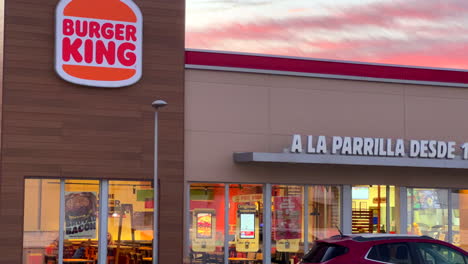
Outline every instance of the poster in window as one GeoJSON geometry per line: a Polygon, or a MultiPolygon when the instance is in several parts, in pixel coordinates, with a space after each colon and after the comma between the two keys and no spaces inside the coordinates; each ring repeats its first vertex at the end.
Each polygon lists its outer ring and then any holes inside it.
{"type": "Polygon", "coordinates": [[[216,249],[216,213],[215,209],[207,208],[195,208],[193,211],[192,230],[191,234],[192,240],[192,250],[195,252],[214,252],[216,249]]]}
{"type": "Polygon", "coordinates": [[[95,192],[65,192],[65,239],[95,239],[96,237],[97,197],[95,192]]]}
{"type": "Polygon", "coordinates": [[[280,196],[278,197],[274,197],[273,230],[273,238],[276,242],[277,250],[281,252],[299,252],[299,244],[302,234],[302,217],[301,196],[280,196]]]}
{"type": "Polygon", "coordinates": [[[424,209],[441,209],[443,208],[442,204],[440,200],[439,194],[437,190],[425,189],[414,189],[414,208],[415,210],[424,209]]]}
{"type": "Polygon", "coordinates": [[[203,212],[201,213],[197,213],[196,217],[197,219],[197,224],[196,229],[197,227],[196,234],[197,238],[207,239],[212,238],[213,225],[212,224],[212,213],[203,212]]]}

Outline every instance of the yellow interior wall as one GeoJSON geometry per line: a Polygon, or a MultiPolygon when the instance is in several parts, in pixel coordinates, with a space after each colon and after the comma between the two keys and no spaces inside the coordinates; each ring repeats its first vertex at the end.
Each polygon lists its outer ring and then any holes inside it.
{"type": "Polygon", "coordinates": [[[29,179],[25,181],[24,217],[24,231],[36,231],[38,228],[38,209],[39,203],[38,199],[39,195],[39,180],[35,179],[29,179]]]}
{"type": "MultiPolygon", "coordinates": [[[[115,200],[119,200],[121,204],[133,204],[133,212],[151,212],[154,210],[151,208],[145,208],[145,201],[137,201],[137,195],[136,191],[143,189],[149,189],[148,187],[138,186],[139,185],[149,185],[149,182],[121,181],[109,181],[109,194],[113,194],[115,200]],[[135,195],[133,192],[133,185],[135,185],[135,195]],[[112,185],[114,184],[120,184],[118,185],[112,185]]],[[[121,240],[131,240],[131,220],[129,216],[122,218],[122,223],[121,240]]],[[[115,242],[118,240],[119,217],[109,217],[108,222],[108,230],[111,234],[115,242]]],[[[149,240],[153,239],[153,235],[152,228],[148,227],[152,230],[135,230],[135,240],[149,240]]]]}
{"type": "MultiPolygon", "coordinates": [[[[361,208],[364,209],[368,209],[371,207],[376,207],[379,205],[376,203],[374,203],[373,199],[378,197],[378,186],[374,184],[371,188],[369,185],[369,198],[367,199],[354,199],[352,200],[356,202],[356,207],[359,208],[359,202],[363,202],[367,203],[367,208],[361,208]]],[[[395,207],[395,188],[394,186],[390,186],[390,207],[395,207]]],[[[385,185],[381,185],[380,190],[380,194],[381,198],[386,198],[386,187],[385,185]]],[[[381,204],[381,208],[385,208],[386,206],[386,202],[382,202],[381,204]]],[[[358,187],[362,187],[360,186],[355,186],[358,187]]]]}
{"type": "Polygon", "coordinates": [[[42,197],[41,204],[44,206],[41,206],[41,231],[58,231],[59,227],[59,219],[60,197],[60,180],[42,180],[42,197]]]}

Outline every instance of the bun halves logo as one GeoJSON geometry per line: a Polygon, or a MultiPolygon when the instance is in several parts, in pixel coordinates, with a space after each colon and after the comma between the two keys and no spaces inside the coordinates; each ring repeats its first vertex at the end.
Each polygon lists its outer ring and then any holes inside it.
{"type": "Polygon", "coordinates": [[[76,84],[103,87],[124,87],[135,83],[141,78],[142,72],[142,16],[138,7],[130,0],[60,0],[56,10],[56,38],[55,67],[58,74],[65,80],[76,84]]]}

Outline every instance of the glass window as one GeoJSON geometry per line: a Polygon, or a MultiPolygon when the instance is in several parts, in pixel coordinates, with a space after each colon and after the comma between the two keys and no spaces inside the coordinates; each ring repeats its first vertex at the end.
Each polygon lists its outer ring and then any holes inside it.
{"type": "Polygon", "coordinates": [[[396,190],[395,186],[377,185],[357,185],[352,187],[352,233],[396,233],[398,213],[398,208],[396,205],[395,196],[396,190]]]}
{"type": "Polygon", "coordinates": [[[410,225],[408,228],[408,233],[419,235],[426,235],[441,240],[448,241],[448,226],[449,222],[448,215],[448,189],[436,189],[408,188],[408,222],[410,225]]]}
{"type": "Polygon", "coordinates": [[[320,263],[325,262],[345,254],[349,251],[346,247],[338,245],[325,243],[316,243],[308,253],[303,258],[305,263],[320,263]]]}
{"type": "Polygon", "coordinates": [[[303,222],[304,208],[303,203],[304,199],[303,195],[304,191],[304,187],[300,186],[280,185],[272,185],[272,235],[271,252],[274,262],[278,260],[287,260],[287,261],[300,259],[304,254],[304,220],[303,222]]]}
{"type": "Polygon", "coordinates": [[[107,240],[108,247],[102,253],[103,257],[107,256],[107,263],[151,263],[152,259],[154,200],[152,181],[109,181],[109,184],[101,185],[100,180],[70,180],[48,179],[25,179],[24,235],[24,249],[23,264],[49,264],[58,262],[60,247],[63,247],[63,263],[96,263],[99,257],[99,224],[101,220],[107,223],[107,235],[101,238],[107,240]],[[101,187],[106,188],[108,185],[108,204],[99,202],[101,187]],[[61,222],[63,225],[63,244],[60,244],[59,231],[61,222]],[[109,212],[104,218],[98,213],[101,206],[109,212]],[[63,198],[63,215],[61,220],[60,207],[63,198]],[[61,191],[62,182],[64,187],[63,193],[61,191]]]}
{"type": "Polygon", "coordinates": [[[466,256],[463,256],[463,254],[453,249],[443,245],[438,244],[426,243],[416,243],[418,250],[421,255],[423,259],[425,264],[466,264],[467,258],[466,256]]]}
{"type": "Polygon", "coordinates": [[[308,210],[309,214],[308,225],[308,239],[312,246],[312,242],[318,239],[322,239],[339,234],[338,227],[342,226],[341,225],[341,189],[337,186],[310,186],[308,189],[308,210]]]}
{"type": "Polygon", "coordinates": [[[95,180],[65,180],[65,205],[64,234],[63,257],[64,261],[71,259],[75,259],[96,260],[97,258],[99,217],[98,214],[99,185],[99,181],[95,180]]]}
{"type": "Polygon", "coordinates": [[[25,179],[25,185],[24,208],[24,224],[23,247],[23,264],[44,263],[56,263],[58,258],[59,224],[60,180],[38,179],[25,179]]]}
{"type": "Polygon", "coordinates": [[[154,196],[152,183],[148,181],[109,181],[108,204],[108,229],[107,238],[108,250],[107,263],[115,263],[117,258],[119,263],[140,263],[144,261],[148,262],[152,262],[153,238],[153,226],[154,196]]]}
{"type": "Polygon", "coordinates": [[[378,245],[372,247],[367,256],[367,259],[379,261],[387,263],[408,264],[413,263],[409,248],[406,243],[387,243],[378,245]]]}
{"type": "Polygon", "coordinates": [[[241,259],[252,262],[262,262],[263,258],[262,248],[263,244],[263,189],[262,185],[248,184],[230,184],[229,187],[229,257],[229,263],[236,263],[241,259]]]}
{"type": "Polygon", "coordinates": [[[460,247],[468,251],[468,190],[454,190],[451,195],[452,195],[452,218],[451,222],[453,226],[452,227],[452,240],[451,242],[455,245],[460,247]]]}
{"type": "Polygon", "coordinates": [[[189,223],[190,227],[189,234],[189,257],[190,263],[223,263],[224,259],[224,241],[225,209],[225,184],[199,183],[194,183],[190,185],[190,216],[189,223]]]}

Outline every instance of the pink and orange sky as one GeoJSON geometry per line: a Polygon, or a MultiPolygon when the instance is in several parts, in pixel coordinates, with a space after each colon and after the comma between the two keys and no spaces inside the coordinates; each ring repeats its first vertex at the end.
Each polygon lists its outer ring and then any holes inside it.
{"type": "Polygon", "coordinates": [[[468,69],[468,0],[186,0],[187,11],[186,18],[186,48],[255,53],[325,59],[445,68],[468,69]]]}

